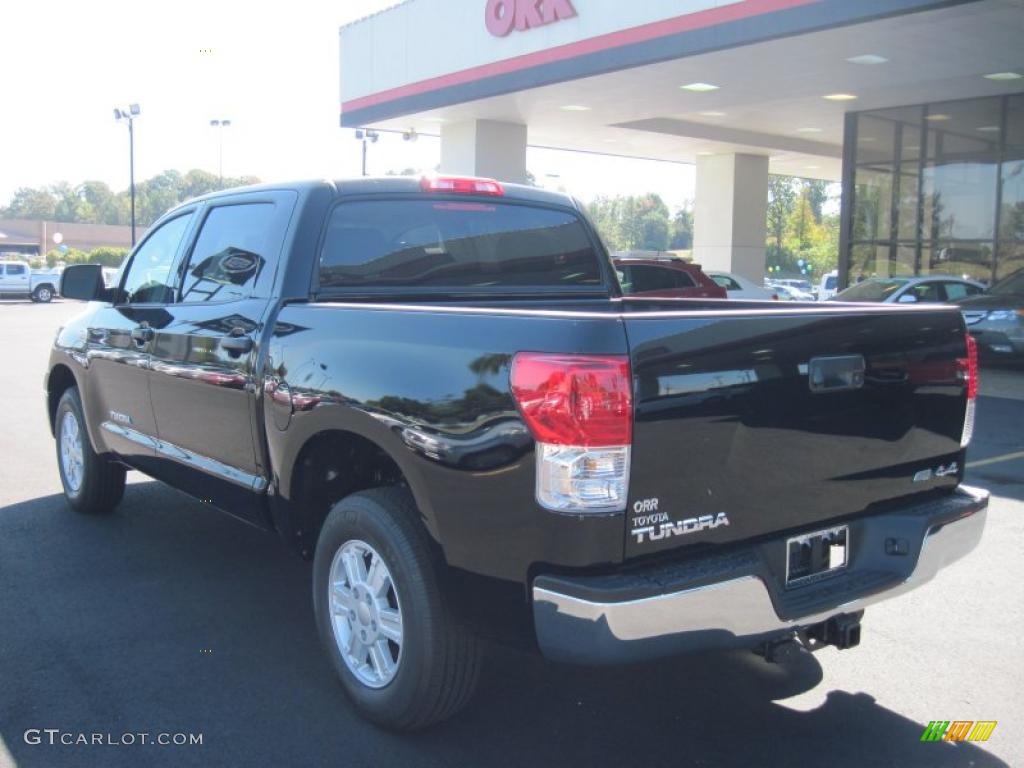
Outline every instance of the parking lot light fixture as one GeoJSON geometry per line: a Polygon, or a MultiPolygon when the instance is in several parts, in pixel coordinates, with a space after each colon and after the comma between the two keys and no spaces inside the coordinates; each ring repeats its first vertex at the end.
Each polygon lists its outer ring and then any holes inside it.
{"type": "Polygon", "coordinates": [[[379,140],[379,135],[378,131],[371,129],[357,129],[355,132],[355,138],[362,141],[362,175],[367,177],[367,147],[368,143],[375,143],[379,140]]]}
{"type": "Polygon", "coordinates": [[[210,126],[218,128],[219,150],[219,160],[218,164],[219,172],[219,187],[223,189],[223,129],[231,126],[231,119],[210,119],[210,126]]]}
{"type": "Polygon", "coordinates": [[[129,136],[130,195],[130,210],[131,244],[134,249],[136,242],[135,188],[134,179],[134,137],[133,120],[141,115],[141,110],[139,104],[133,103],[126,109],[114,108],[115,121],[127,121],[129,136]]]}

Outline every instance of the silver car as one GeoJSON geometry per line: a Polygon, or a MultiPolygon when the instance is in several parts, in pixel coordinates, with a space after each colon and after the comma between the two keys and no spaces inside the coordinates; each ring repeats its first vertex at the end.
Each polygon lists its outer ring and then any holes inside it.
{"type": "Polygon", "coordinates": [[[952,302],[985,292],[985,286],[977,282],[950,276],[937,275],[926,277],[875,277],[866,279],[838,293],[830,300],[849,302],[924,303],[939,303],[952,302]]]}
{"type": "Polygon", "coordinates": [[[970,333],[978,341],[979,354],[990,359],[1001,358],[1018,362],[1024,361],[1024,268],[1013,273],[995,284],[986,294],[963,299],[958,302],[970,333]]]}

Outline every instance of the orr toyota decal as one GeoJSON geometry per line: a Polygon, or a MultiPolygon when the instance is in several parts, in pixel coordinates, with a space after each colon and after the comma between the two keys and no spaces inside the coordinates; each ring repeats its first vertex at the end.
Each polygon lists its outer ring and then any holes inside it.
{"type": "Polygon", "coordinates": [[[488,0],[485,9],[485,22],[488,30],[493,36],[504,37],[510,34],[513,30],[524,31],[574,17],[578,14],[570,0],[488,0]]]}

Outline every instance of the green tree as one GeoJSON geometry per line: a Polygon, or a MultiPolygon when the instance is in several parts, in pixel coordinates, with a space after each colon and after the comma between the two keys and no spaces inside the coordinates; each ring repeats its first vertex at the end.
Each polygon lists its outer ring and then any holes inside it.
{"type": "Polygon", "coordinates": [[[796,205],[796,195],[793,178],[785,176],[769,175],[769,194],[767,214],[767,226],[769,235],[774,239],[774,245],[776,252],[781,252],[783,248],[783,240],[788,222],[796,205]]]}
{"type": "Polygon", "coordinates": [[[817,224],[806,186],[800,193],[794,208],[787,223],[787,229],[793,242],[795,250],[800,251],[808,249],[816,235],[817,224]]]}
{"type": "Polygon", "coordinates": [[[210,172],[199,169],[192,169],[185,174],[182,180],[181,191],[184,199],[190,199],[202,196],[217,190],[219,186],[219,179],[217,175],[210,172]]]}
{"type": "MultiPolygon", "coordinates": [[[[8,206],[0,208],[0,217],[19,219],[42,219],[66,222],[112,224],[127,225],[130,221],[130,191],[125,190],[115,194],[104,182],[86,181],[76,188],[64,180],[43,188],[22,187],[15,191],[8,206]]],[[[222,188],[247,186],[259,183],[259,178],[252,176],[228,177],[221,183],[214,174],[193,168],[184,175],[175,170],[168,170],[136,184],[136,221],[139,226],[147,227],[169,209],[189,199],[207,194],[222,188]]]]}
{"type": "Polygon", "coordinates": [[[117,247],[100,247],[93,250],[88,254],[86,263],[99,264],[108,267],[119,267],[129,252],[129,248],[117,247]]]}
{"type": "Polygon", "coordinates": [[[670,238],[670,224],[668,208],[659,195],[650,193],[638,196],[621,196],[613,198],[597,197],[587,208],[590,215],[611,250],[667,250],[670,238]]]}
{"type": "Polygon", "coordinates": [[[128,223],[122,217],[122,211],[117,197],[106,183],[99,181],[84,181],[77,190],[78,196],[89,205],[93,213],[93,222],[113,225],[128,223]]]}
{"type": "Polygon", "coordinates": [[[811,179],[802,180],[807,198],[816,223],[821,224],[823,219],[823,207],[828,199],[828,182],[821,180],[811,179]]]}
{"type": "Polygon", "coordinates": [[[51,220],[55,219],[56,200],[48,189],[42,188],[21,187],[16,190],[8,206],[0,210],[4,218],[19,219],[44,219],[51,220]]]}
{"type": "Polygon", "coordinates": [[[672,218],[671,227],[671,235],[669,244],[669,248],[673,250],[687,250],[692,249],[693,243],[693,211],[688,207],[683,207],[677,211],[672,218]]]}

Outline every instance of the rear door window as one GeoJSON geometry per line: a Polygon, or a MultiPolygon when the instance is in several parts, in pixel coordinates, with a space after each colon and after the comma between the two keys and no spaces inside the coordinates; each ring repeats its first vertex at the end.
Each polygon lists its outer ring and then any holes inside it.
{"type": "Polygon", "coordinates": [[[320,258],[320,289],[400,288],[498,290],[541,286],[591,292],[603,286],[598,254],[579,217],[568,211],[500,202],[436,200],[378,200],[343,202],[331,214],[320,258]]]}
{"type": "Polygon", "coordinates": [[[202,226],[185,271],[181,301],[185,303],[239,299],[249,297],[267,261],[274,218],[275,204],[267,202],[219,206],[211,209],[202,226]]]}

